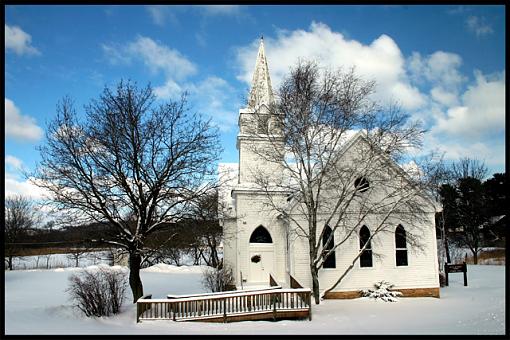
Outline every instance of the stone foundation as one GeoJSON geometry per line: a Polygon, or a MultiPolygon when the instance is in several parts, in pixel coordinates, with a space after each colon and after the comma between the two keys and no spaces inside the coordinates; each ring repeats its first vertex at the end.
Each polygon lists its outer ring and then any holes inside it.
{"type": "MultiPolygon", "coordinates": [[[[435,288],[421,288],[399,289],[394,289],[403,293],[402,297],[431,297],[440,298],[440,291],[439,287],[435,288]]],[[[326,299],[350,299],[357,298],[361,297],[361,291],[340,291],[336,292],[334,291],[328,293],[323,297],[326,299]]]]}

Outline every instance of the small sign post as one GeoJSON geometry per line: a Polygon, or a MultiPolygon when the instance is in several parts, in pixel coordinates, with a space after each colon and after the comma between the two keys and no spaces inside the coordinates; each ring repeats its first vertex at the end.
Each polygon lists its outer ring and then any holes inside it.
{"type": "Polygon", "coordinates": [[[446,286],[448,286],[449,282],[448,277],[450,272],[451,273],[463,272],[464,276],[464,286],[467,286],[467,266],[466,262],[461,263],[463,264],[451,264],[445,263],[445,270],[446,276],[445,281],[446,286]]]}

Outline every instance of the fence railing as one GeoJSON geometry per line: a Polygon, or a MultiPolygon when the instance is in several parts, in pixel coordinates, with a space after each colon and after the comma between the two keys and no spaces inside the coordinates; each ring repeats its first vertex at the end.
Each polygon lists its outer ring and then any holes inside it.
{"type": "Polygon", "coordinates": [[[265,313],[270,318],[276,319],[279,313],[295,311],[306,312],[306,316],[311,320],[311,290],[306,288],[300,289],[278,289],[255,291],[240,291],[234,294],[213,295],[173,299],[152,299],[150,295],[144,296],[137,301],[137,323],[141,320],[201,320],[222,318],[223,322],[227,322],[229,317],[235,316],[265,313]]]}

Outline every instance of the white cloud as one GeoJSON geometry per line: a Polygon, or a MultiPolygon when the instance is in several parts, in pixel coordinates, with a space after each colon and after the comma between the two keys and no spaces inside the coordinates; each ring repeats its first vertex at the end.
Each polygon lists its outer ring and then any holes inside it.
{"type": "Polygon", "coordinates": [[[5,98],[5,134],[6,138],[12,138],[24,141],[36,141],[40,139],[43,134],[43,130],[37,125],[35,120],[33,117],[22,115],[12,100],[5,98]]]}
{"type": "Polygon", "coordinates": [[[170,99],[175,100],[179,98],[183,92],[183,90],[180,85],[175,82],[175,81],[171,79],[167,79],[164,85],[161,86],[157,86],[154,88],[154,92],[157,97],[161,99],[170,99]]]}
{"type": "MultiPolygon", "coordinates": [[[[411,84],[405,70],[405,60],[399,48],[392,38],[383,34],[368,45],[347,38],[341,33],[332,31],[328,26],[322,23],[312,22],[308,31],[304,30],[287,31],[281,30],[277,32],[277,39],[264,39],[273,86],[276,90],[291,66],[295,66],[298,58],[316,60],[321,66],[337,68],[341,67],[348,68],[355,65],[357,73],[368,80],[374,79],[377,83],[376,99],[384,101],[391,99],[399,100],[404,109],[417,109],[425,104],[425,98],[416,87],[411,84]]],[[[240,66],[240,72],[238,79],[250,85],[259,43],[258,39],[249,45],[238,49],[237,55],[240,66]]]]}
{"type": "Polygon", "coordinates": [[[5,163],[6,167],[7,167],[14,170],[19,169],[21,169],[22,165],[22,161],[19,159],[11,155],[6,155],[5,158],[5,163]]]}
{"type": "Polygon", "coordinates": [[[426,57],[422,57],[422,55],[414,51],[407,61],[407,66],[411,79],[418,84],[422,84],[426,82],[430,84],[432,88],[430,92],[432,98],[443,105],[449,106],[457,104],[458,98],[458,93],[461,87],[465,82],[467,78],[460,73],[459,69],[462,64],[462,60],[460,56],[456,54],[442,51],[437,51],[426,57]]]}
{"type": "Polygon", "coordinates": [[[179,22],[177,15],[178,12],[183,13],[189,11],[194,11],[204,16],[235,16],[241,13],[242,8],[238,5],[194,5],[190,6],[178,5],[174,5],[170,6],[166,5],[148,5],[146,8],[154,24],[164,27],[168,20],[172,25],[177,25],[179,22]]]}
{"type": "Polygon", "coordinates": [[[111,45],[103,45],[103,50],[113,63],[130,63],[136,60],[142,62],[154,73],[163,72],[165,77],[165,83],[154,87],[154,93],[160,99],[178,100],[184,91],[189,92],[189,100],[199,112],[211,117],[214,123],[223,131],[229,130],[237,124],[237,113],[235,107],[237,101],[233,97],[236,91],[224,79],[214,76],[210,76],[198,82],[191,82],[187,79],[197,73],[197,68],[194,63],[189,60],[178,51],[147,37],[140,36],[123,47],[111,45]]]}
{"type": "Polygon", "coordinates": [[[466,20],[466,24],[468,28],[468,30],[476,34],[477,37],[486,36],[484,35],[492,34],[493,30],[491,26],[487,23],[485,17],[469,16],[466,20]]]}
{"type": "Polygon", "coordinates": [[[474,85],[469,86],[462,96],[460,105],[449,108],[444,116],[438,118],[437,125],[433,128],[432,132],[437,134],[446,133],[453,135],[463,136],[466,138],[478,138],[484,136],[489,136],[500,133],[504,131],[505,123],[505,79],[504,72],[492,77],[484,76],[480,71],[475,71],[475,76],[476,80],[474,85]]]}
{"type": "Polygon", "coordinates": [[[21,180],[14,174],[6,171],[5,176],[5,196],[17,195],[21,195],[29,197],[35,199],[42,199],[48,196],[45,190],[33,184],[34,179],[30,178],[26,180],[21,180]]]}
{"type": "Polygon", "coordinates": [[[183,6],[171,6],[173,7],[162,5],[150,5],[146,7],[146,8],[150,15],[154,23],[159,26],[165,26],[166,22],[169,21],[174,24],[177,24],[178,20],[175,14],[171,11],[172,7],[174,9],[182,7],[183,6]]]}
{"type": "Polygon", "coordinates": [[[109,63],[113,65],[125,64],[129,64],[131,61],[131,56],[126,52],[126,48],[117,44],[101,44],[101,48],[109,63]]]}
{"type": "Polygon", "coordinates": [[[128,47],[128,51],[135,56],[141,57],[145,64],[154,72],[161,70],[165,72],[168,76],[172,76],[178,79],[180,79],[196,73],[196,66],[185,57],[178,51],[161,44],[159,44],[150,38],[141,36],[139,36],[135,41],[130,43],[128,47]]]}
{"type": "Polygon", "coordinates": [[[138,36],[135,40],[129,43],[125,46],[121,46],[117,44],[102,44],[103,51],[112,64],[129,63],[134,59],[140,60],[153,72],[163,71],[167,77],[175,79],[182,79],[196,73],[196,66],[178,51],[169,47],[159,43],[150,38],[142,36],[138,36]]]}
{"type": "Polygon", "coordinates": [[[16,54],[21,55],[25,54],[30,55],[40,55],[40,53],[35,47],[31,46],[31,35],[23,31],[20,27],[16,26],[10,26],[5,23],[5,49],[14,51],[16,54]]]}
{"type": "Polygon", "coordinates": [[[457,161],[463,157],[474,158],[484,162],[489,167],[491,172],[497,172],[504,171],[505,167],[505,143],[504,139],[497,139],[475,140],[468,142],[461,137],[457,138],[452,138],[448,136],[440,135],[427,134],[425,142],[426,145],[425,150],[436,150],[444,154],[445,160],[452,161],[457,161]]]}
{"type": "Polygon", "coordinates": [[[41,199],[49,196],[47,191],[39,187],[34,184],[37,180],[32,177],[26,178],[22,178],[22,174],[25,169],[22,160],[12,155],[5,155],[5,196],[18,195],[22,195],[34,199],[41,199]]]}
{"type": "Polygon", "coordinates": [[[240,104],[233,97],[235,90],[222,78],[211,76],[196,84],[188,84],[187,88],[192,96],[200,102],[199,106],[197,107],[200,111],[212,117],[214,124],[222,131],[227,131],[236,126],[238,117],[238,111],[232,108],[239,108],[240,104]]]}
{"type": "Polygon", "coordinates": [[[202,12],[207,15],[236,15],[240,13],[241,11],[241,6],[239,5],[197,5],[193,7],[200,8],[202,12]]]}

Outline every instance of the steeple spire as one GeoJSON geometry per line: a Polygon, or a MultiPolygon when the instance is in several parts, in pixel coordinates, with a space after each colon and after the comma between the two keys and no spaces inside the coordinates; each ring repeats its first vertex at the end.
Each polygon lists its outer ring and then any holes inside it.
{"type": "Polygon", "coordinates": [[[251,86],[248,103],[248,107],[256,110],[260,108],[261,105],[269,106],[270,104],[274,103],[274,99],[271,84],[270,76],[266,58],[264,48],[263,36],[261,36],[260,43],[251,86]]]}

